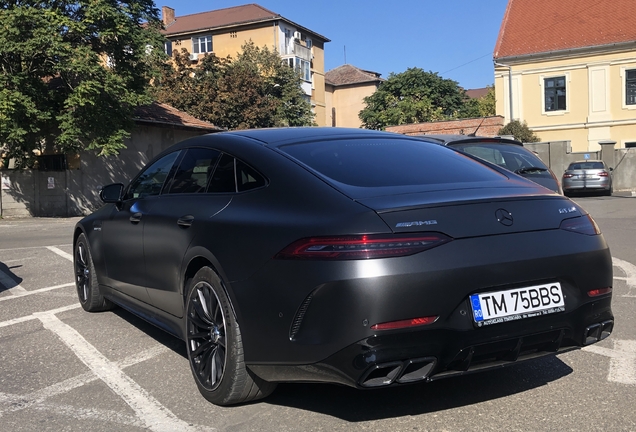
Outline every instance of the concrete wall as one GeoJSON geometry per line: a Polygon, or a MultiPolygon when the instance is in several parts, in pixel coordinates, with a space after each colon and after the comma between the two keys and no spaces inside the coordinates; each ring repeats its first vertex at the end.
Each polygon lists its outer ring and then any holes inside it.
{"type": "Polygon", "coordinates": [[[0,215],[7,218],[14,217],[68,217],[88,214],[102,205],[98,195],[99,189],[104,185],[117,182],[127,184],[148,161],[171,145],[188,138],[206,133],[202,130],[179,128],[156,125],[143,125],[137,127],[126,142],[127,148],[121,151],[118,156],[100,157],[90,152],[85,152],[80,155],[80,169],[62,171],[8,170],[0,171],[2,188],[0,190],[0,215]]]}
{"type": "Polygon", "coordinates": [[[604,143],[600,144],[601,149],[597,151],[572,152],[572,146],[570,141],[554,141],[550,142],[528,143],[523,146],[537,153],[540,158],[549,166],[558,178],[560,179],[567,166],[572,162],[588,159],[603,160],[610,167],[614,168],[612,173],[613,187],[615,191],[636,191],[636,148],[615,148],[615,142],[604,143]]]}

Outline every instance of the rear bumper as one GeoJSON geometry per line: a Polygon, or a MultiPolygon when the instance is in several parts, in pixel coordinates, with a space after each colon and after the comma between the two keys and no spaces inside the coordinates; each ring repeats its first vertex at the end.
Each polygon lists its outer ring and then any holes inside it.
{"type": "Polygon", "coordinates": [[[562,187],[564,191],[599,190],[610,190],[611,186],[611,182],[609,179],[605,179],[596,181],[588,180],[585,181],[581,180],[574,181],[572,180],[568,181],[564,179],[562,182],[562,187]]]}
{"type": "Polygon", "coordinates": [[[368,388],[427,381],[506,366],[517,362],[568,351],[592,344],[609,336],[613,329],[613,316],[611,310],[611,296],[607,296],[573,311],[527,321],[497,324],[489,328],[476,328],[470,331],[462,331],[447,329],[409,331],[375,336],[359,341],[318,363],[306,365],[269,365],[249,364],[249,368],[260,377],[268,381],[305,382],[327,382],[338,383],[358,388],[368,388]]]}

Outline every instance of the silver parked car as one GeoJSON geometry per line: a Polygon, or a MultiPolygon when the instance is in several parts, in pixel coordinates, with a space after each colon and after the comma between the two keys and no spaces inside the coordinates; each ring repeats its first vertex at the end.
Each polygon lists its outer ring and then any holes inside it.
{"type": "Polygon", "coordinates": [[[565,194],[572,192],[595,191],[604,192],[605,195],[611,195],[613,191],[611,170],[612,172],[613,168],[608,168],[604,162],[599,160],[585,160],[570,163],[563,175],[562,180],[562,187],[565,194]]]}

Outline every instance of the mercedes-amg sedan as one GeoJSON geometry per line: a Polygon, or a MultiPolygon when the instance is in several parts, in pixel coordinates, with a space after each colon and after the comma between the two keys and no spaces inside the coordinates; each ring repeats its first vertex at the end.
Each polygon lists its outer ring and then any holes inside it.
{"type": "Polygon", "coordinates": [[[333,382],[360,388],[406,385],[466,373],[577,348],[607,338],[614,327],[611,308],[612,266],[609,248],[592,218],[577,204],[507,170],[451,148],[405,136],[373,131],[329,128],[292,128],[227,132],[193,138],[173,146],[152,160],[129,184],[105,185],[100,194],[106,205],[77,224],[73,240],[77,289],[81,305],[88,311],[106,310],[118,305],[185,340],[190,366],[199,391],[211,402],[224,406],[268,396],[279,382],[333,382]]]}

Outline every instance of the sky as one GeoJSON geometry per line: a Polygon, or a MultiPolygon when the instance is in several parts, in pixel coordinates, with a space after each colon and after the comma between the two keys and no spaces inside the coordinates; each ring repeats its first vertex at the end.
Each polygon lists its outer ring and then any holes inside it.
{"type": "Polygon", "coordinates": [[[156,7],[168,6],[175,9],[175,16],[179,16],[253,3],[257,4],[332,40],[325,45],[325,71],[330,70],[346,63],[362,69],[378,72],[386,79],[390,73],[402,73],[408,68],[415,67],[439,73],[442,77],[454,80],[465,89],[481,88],[494,83],[492,54],[508,0],[328,0],[306,1],[272,0],[246,0],[242,1],[224,0],[157,0],[156,7]]]}

